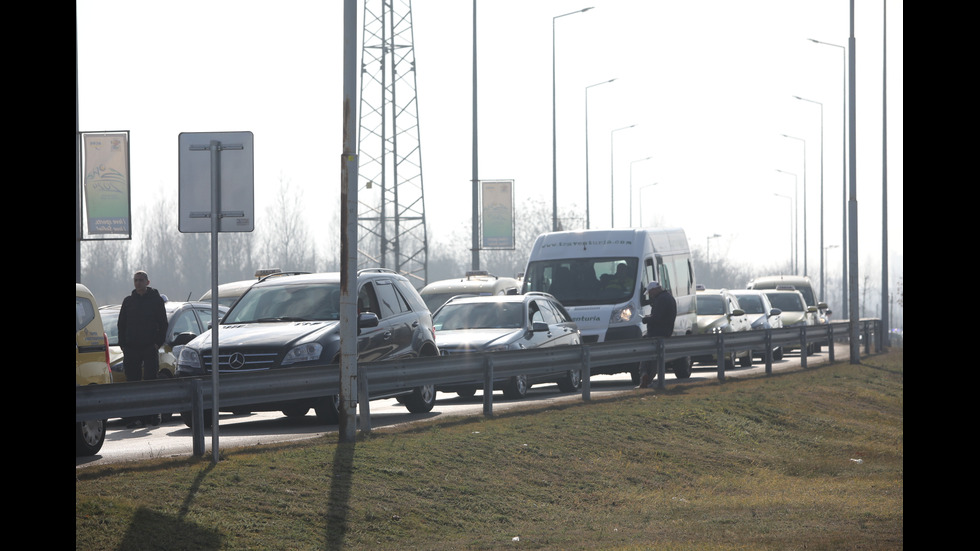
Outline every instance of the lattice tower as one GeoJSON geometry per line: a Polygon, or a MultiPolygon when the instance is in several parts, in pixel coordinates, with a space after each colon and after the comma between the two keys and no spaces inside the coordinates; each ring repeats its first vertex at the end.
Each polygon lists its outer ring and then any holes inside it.
{"type": "Polygon", "coordinates": [[[410,0],[365,0],[364,6],[359,119],[358,234],[359,268],[379,267],[392,269],[406,276],[419,288],[427,282],[427,246],[416,84],[416,69],[410,0]]]}

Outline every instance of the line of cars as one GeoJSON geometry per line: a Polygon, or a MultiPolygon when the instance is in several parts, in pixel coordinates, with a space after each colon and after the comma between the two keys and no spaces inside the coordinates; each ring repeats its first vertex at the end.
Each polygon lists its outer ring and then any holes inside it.
{"type": "MultiPolygon", "coordinates": [[[[427,306],[420,295],[405,277],[386,269],[361,270],[357,277],[357,345],[359,361],[372,361],[489,350],[530,348],[580,343],[578,330],[561,305],[547,294],[518,295],[505,293],[457,295],[440,306],[427,306]]],[[[338,273],[267,276],[247,286],[222,319],[217,366],[221,374],[340,362],[340,278],[338,273]]],[[[257,401],[246,408],[238,406],[231,411],[281,411],[288,417],[306,416],[312,409],[320,422],[337,423],[339,416],[337,395],[307,399],[283,401],[257,401]]],[[[209,331],[183,346],[177,359],[177,377],[207,376],[215,366],[209,331]]],[[[473,395],[478,388],[446,388],[424,385],[392,395],[371,394],[370,399],[395,398],[413,413],[424,413],[432,410],[437,390],[458,392],[462,395],[473,395]]],[[[521,375],[494,386],[510,398],[522,398],[531,385],[546,381],[521,375]]],[[[556,381],[564,391],[578,389],[581,373],[567,373],[556,381]]],[[[190,412],[181,412],[181,418],[189,427],[192,423],[190,412]]],[[[205,424],[211,424],[212,412],[205,412],[205,424]]],[[[494,282],[483,287],[493,289],[494,282]]]]}
{"type": "MultiPolygon", "coordinates": [[[[724,333],[775,328],[819,325],[829,323],[828,317],[830,312],[824,302],[816,302],[809,278],[805,276],[768,276],[751,280],[746,289],[706,289],[700,286],[697,291],[698,333],[724,333]]],[[[751,365],[752,357],[764,357],[764,351],[753,350],[730,354],[725,360],[726,366],[733,369],[736,359],[742,367],[751,365]]],[[[780,360],[786,352],[800,349],[798,345],[791,345],[785,348],[775,346],[772,352],[774,360],[780,360]]],[[[701,363],[718,363],[714,354],[696,357],[694,361],[701,363]]],[[[819,351],[819,344],[813,344],[804,352],[808,355],[819,351]]]]}

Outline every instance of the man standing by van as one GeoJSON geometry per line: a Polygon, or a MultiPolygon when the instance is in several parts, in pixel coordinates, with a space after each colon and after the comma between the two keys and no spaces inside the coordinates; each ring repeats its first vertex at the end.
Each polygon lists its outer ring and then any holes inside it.
{"type": "MultiPolygon", "coordinates": [[[[643,321],[647,327],[647,337],[668,337],[672,335],[677,311],[676,301],[670,292],[662,288],[659,282],[655,281],[648,284],[646,291],[648,297],[647,301],[651,306],[651,312],[649,316],[644,316],[643,321]]],[[[654,361],[648,360],[641,363],[641,379],[639,388],[648,388],[653,378],[654,361]]]]}
{"type": "MultiPolygon", "coordinates": [[[[168,322],[164,300],[157,290],[150,287],[147,272],[137,271],[134,275],[134,291],[123,300],[118,319],[118,340],[123,353],[124,369],[127,381],[135,381],[156,379],[159,368],[159,356],[158,350],[165,340],[168,322]]],[[[143,417],[130,423],[127,428],[137,428],[150,424],[155,426],[160,424],[160,415],[156,414],[143,417]]]]}

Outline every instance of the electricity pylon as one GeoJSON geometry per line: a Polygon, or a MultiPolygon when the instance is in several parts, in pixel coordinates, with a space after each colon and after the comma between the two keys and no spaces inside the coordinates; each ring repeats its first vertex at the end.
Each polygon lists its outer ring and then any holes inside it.
{"type": "Polygon", "coordinates": [[[419,288],[427,282],[427,246],[416,86],[416,73],[410,0],[365,0],[364,7],[359,118],[358,235],[359,268],[379,267],[392,269],[406,276],[419,288]]]}

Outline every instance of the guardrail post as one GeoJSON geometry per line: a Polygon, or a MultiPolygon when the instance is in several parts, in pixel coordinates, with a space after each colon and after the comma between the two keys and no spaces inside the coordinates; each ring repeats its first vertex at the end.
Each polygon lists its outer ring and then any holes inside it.
{"type": "Polygon", "coordinates": [[[723,382],[725,379],[725,366],[726,362],[725,357],[724,333],[719,333],[717,336],[717,367],[718,379],[723,382]]]}
{"type": "Polygon", "coordinates": [[[194,380],[192,384],[191,401],[192,441],[193,455],[199,457],[203,456],[205,452],[204,445],[203,412],[203,383],[199,380],[194,380]]]}
{"type": "Polygon", "coordinates": [[[835,342],[833,336],[833,325],[829,324],[827,326],[827,339],[829,351],[828,352],[828,358],[831,363],[835,361],[835,342]]]}
{"type": "Polygon", "coordinates": [[[865,339],[864,337],[865,345],[865,354],[870,355],[871,353],[872,325],[866,322],[864,323],[865,339]]]}
{"type": "Polygon", "coordinates": [[[765,346],[766,348],[764,357],[765,359],[765,371],[767,375],[771,375],[772,373],[773,352],[772,339],[772,330],[770,328],[765,330],[765,346]]]}
{"type": "Polygon", "coordinates": [[[358,408],[360,415],[358,420],[358,424],[362,433],[371,433],[370,404],[368,386],[368,381],[367,370],[363,368],[358,363],[357,370],[358,374],[357,381],[357,392],[358,408]]]}
{"type": "Polygon", "coordinates": [[[809,351],[807,339],[806,329],[806,325],[800,327],[800,339],[801,347],[800,351],[801,363],[801,369],[807,369],[807,359],[809,351]]]}
{"type": "Polygon", "coordinates": [[[493,370],[493,359],[486,355],[485,360],[484,387],[483,392],[484,403],[483,404],[483,414],[488,417],[493,415],[492,409],[493,383],[494,379],[493,370]]]}
{"type": "Polygon", "coordinates": [[[664,337],[656,337],[657,359],[657,380],[658,378],[657,388],[661,390],[665,389],[665,374],[666,370],[665,353],[665,342],[664,337]]]}
{"type": "Polygon", "coordinates": [[[582,369],[581,373],[582,381],[582,395],[583,401],[591,401],[591,376],[590,353],[590,347],[586,346],[581,346],[581,357],[582,369]]]}

